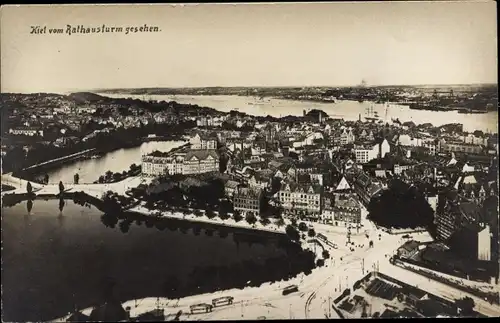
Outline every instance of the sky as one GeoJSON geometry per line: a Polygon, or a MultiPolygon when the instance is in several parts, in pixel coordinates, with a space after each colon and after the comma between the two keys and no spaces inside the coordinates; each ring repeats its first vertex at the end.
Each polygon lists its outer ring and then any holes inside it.
{"type": "Polygon", "coordinates": [[[497,55],[496,2],[468,2],[325,3],[181,5],[91,5],[2,7],[0,19],[1,92],[58,92],[110,88],[235,86],[332,86],[359,85],[363,79],[370,85],[461,84],[478,83],[497,83],[497,55]],[[104,24],[108,27],[158,26],[158,32],[73,34],[31,34],[31,26],[66,29],[68,24],[73,26],[98,27],[104,24]]]}

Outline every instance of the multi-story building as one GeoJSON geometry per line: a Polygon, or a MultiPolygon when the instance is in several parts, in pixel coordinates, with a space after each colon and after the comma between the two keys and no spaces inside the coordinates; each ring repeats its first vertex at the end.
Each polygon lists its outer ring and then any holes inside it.
{"type": "Polygon", "coordinates": [[[367,163],[372,160],[377,158],[378,156],[378,145],[357,145],[354,147],[354,151],[355,157],[357,162],[363,164],[367,163]]]}
{"type": "Polygon", "coordinates": [[[204,150],[192,150],[188,151],[184,157],[183,166],[183,174],[197,174],[209,172],[215,172],[219,171],[219,157],[215,150],[204,150]]]}
{"type": "Polygon", "coordinates": [[[233,197],[235,193],[240,185],[240,183],[236,181],[230,180],[228,180],[225,184],[225,195],[229,197],[233,197]]]}
{"type": "Polygon", "coordinates": [[[201,134],[197,133],[197,134],[190,138],[191,149],[196,150],[210,150],[217,149],[217,139],[216,137],[208,136],[204,134],[201,134]]]}
{"type": "Polygon", "coordinates": [[[142,157],[142,174],[148,176],[157,176],[165,174],[185,174],[197,174],[209,172],[215,172],[219,171],[219,157],[215,150],[190,150],[186,152],[170,154],[146,155],[142,157]]]}
{"type": "Polygon", "coordinates": [[[406,146],[419,147],[423,145],[423,140],[420,138],[408,135],[409,134],[401,134],[398,139],[397,142],[398,145],[402,146],[406,146]]]}
{"type": "Polygon", "coordinates": [[[462,139],[464,143],[468,144],[477,145],[482,145],[487,146],[488,142],[488,138],[479,136],[475,136],[474,134],[470,133],[469,134],[462,136],[461,139],[462,139]]]}
{"type": "Polygon", "coordinates": [[[437,228],[437,239],[444,242],[448,241],[455,233],[464,227],[470,225],[477,225],[482,220],[481,210],[477,204],[470,202],[459,202],[456,191],[452,191],[445,196],[441,195],[439,203],[445,204],[442,208],[438,206],[438,211],[436,214],[435,220],[437,228]]]}
{"type": "Polygon", "coordinates": [[[394,166],[394,174],[400,175],[405,171],[413,168],[413,165],[408,164],[404,165],[396,164],[394,166]]]}
{"type": "Polygon", "coordinates": [[[333,224],[334,214],[334,196],[333,194],[329,192],[325,192],[322,197],[322,205],[321,214],[320,218],[322,223],[329,224],[333,224]]]}
{"type": "Polygon", "coordinates": [[[239,188],[234,192],[233,203],[234,210],[239,212],[242,214],[252,214],[256,216],[260,214],[261,196],[261,190],[250,188],[239,188]]]}
{"type": "Polygon", "coordinates": [[[283,208],[288,212],[296,215],[300,215],[312,218],[317,219],[321,213],[321,195],[322,191],[320,185],[300,185],[294,182],[283,183],[281,190],[279,192],[279,200],[283,208]]]}
{"type": "Polygon", "coordinates": [[[367,174],[363,172],[359,172],[353,179],[353,183],[352,187],[359,197],[361,201],[364,205],[368,205],[372,199],[383,191],[384,187],[378,182],[371,179],[367,174]]]}
{"type": "Polygon", "coordinates": [[[479,154],[483,152],[483,147],[479,145],[465,143],[457,142],[441,142],[440,145],[440,151],[443,152],[457,152],[468,153],[479,154]]]}
{"type": "Polygon", "coordinates": [[[422,146],[426,148],[428,152],[428,154],[432,156],[436,155],[437,147],[437,145],[434,139],[432,140],[427,140],[422,142],[422,146]]]}
{"type": "Polygon", "coordinates": [[[333,224],[337,226],[341,225],[345,226],[354,225],[359,225],[361,222],[361,207],[358,201],[352,197],[347,198],[342,198],[334,200],[334,209],[333,211],[334,215],[333,224]]]}
{"type": "Polygon", "coordinates": [[[354,143],[355,139],[355,136],[353,132],[352,128],[344,128],[341,133],[340,136],[340,143],[341,145],[345,145],[349,144],[354,143]]]}

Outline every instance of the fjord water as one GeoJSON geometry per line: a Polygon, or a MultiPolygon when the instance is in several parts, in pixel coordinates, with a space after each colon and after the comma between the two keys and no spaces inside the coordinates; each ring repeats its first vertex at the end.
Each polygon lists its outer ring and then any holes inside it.
{"type": "Polygon", "coordinates": [[[108,171],[117,172],[121,172],[129,170],[131,164],[140,165],[142,155],[150,153],[155,150],[159,150],[165,152],[184,144],[186,142],[180,141],[151,141],[146,142],[139,146],[131,148],[126,148],[107,153],[103,156],[95,159],[85,159],[66,163],[61,166],[55,167],[48,172],[49,178],[49,183],[57,184],[60,180],[64,183],[72,183],[74,179],[74,174],[79,173],[79,183],[92,183],[108,171]]]}
{"type": "MultiPolygon", "coordinates": [[[[164,296],[164,284],[176,280],[181,287],[194,279],[192,275],[196,267],[219,266],[228,266],[248,260],[263,262],[267,259],[286,255],[288,251],[272,239],[258,238],[267,243],[251,243],[235,239],[231,232],[224,238],[217,234],[209,235],[203,232],[196,234],[190,229],[185,232],[159,229],[133,223],[125,234],[117,224],[115,228],[106,227],[101,220],[102,212],[91,206],[82,206],[66,199],[63,204],[58,200],[36,200],[31,203],[23,202],[12,207],[2,209],[2,303],[3,321],[35,321],[48,320],[63,316],[76,306],[81,309],[98,304],[103,301],[104,283],[114,282],[114,294],[122,301],[145,297],[164,296]]],[[[181,294],[197,292],[180,290],[181,294]]],[[[241,277],[247,281],[256,277],[241,277]]]]}
{"type": "Polygon", "coordinates": [[[461,114],[456,111],[441,111],[413,110],[404,105],[388,104],[378,104],[367,101],[363,102],[339,100],[335,103],[329,103],[287,100],[268,98],[261,99],[251,96],[217,95],[148,95],[114,94],[104,93],[100,95],[115,98],[129,98],[145,100],[174,101],[184,104],[195,104],[201,106],[208,107],[225,112],[236,110],[252,115],[263,116],[283,117],[288,115],[301,116],[304,110],[321,109],[333,118],[342,118],[346,120],[358,120],[359,116],[363,119],[366,114],[367,108],[373,107],[373,111],[377,113],[382,120],[390,123],[392,118],[398,118],[401,122],[412,121],[417,124],[430,123],[436,126],[452,123],[458,123],[463,124],[464,131],[472,132],[476,130],[488,131],[494,133],[498,131],[498,111],[494,111],[483,114],[461,114]]]}

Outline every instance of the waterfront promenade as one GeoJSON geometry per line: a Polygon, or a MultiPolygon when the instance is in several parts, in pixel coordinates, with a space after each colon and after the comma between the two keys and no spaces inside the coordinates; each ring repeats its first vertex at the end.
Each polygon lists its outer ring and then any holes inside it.
{"type": "MultiPolygon", "coordinates": [[[[90,184],[64,184],[65,192],[83,192],[89,195],[100,199],[105,192],[112,191],[120,195],[125,195],[125,192],[130,189],[137,186],[142,183],[149,183],[152,179],[144,178],[140,176],[133,176],[135,177],[130,177],[122,181],[114,183],[90,184]]],[[[10,174],[2,174],[1,180],[2,184],[9,185],[15,188],[14,190],[6,191],[2,191],[2,196],[5,194],[23,194],[27,193],[27,187],[28,181],[13,176],[10,174]]],[[[30,182],[34,193],[38,195],[55,195],[59,194],[59,184],[41,184],[34,182],[30,182]]]]}

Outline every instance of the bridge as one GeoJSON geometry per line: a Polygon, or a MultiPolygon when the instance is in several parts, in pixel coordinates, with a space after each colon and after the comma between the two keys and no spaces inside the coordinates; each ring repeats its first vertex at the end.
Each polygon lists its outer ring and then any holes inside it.
{"type": "Polygon", "coordinates": [[[85,154],[90,153],[96,150],[96,148],[93,148],[82,151],[69,155],[57,158],[44,162],[34,165],[28,167],[22,170],[29,170],[33,169],[47,165],[53,164],[59,162],[65,161],[85,154]]]}
{"type": "MultiPolygon", "coordinates": [[[[68,184],[64,185],[64,192],[78,192],[82,191],[91,196],[99,198],[107,191],[112,191],[120,195],[125,195],[126,191],[137,186],[142,183],[148,182],[151,179],[144,179],[140,176],[133,176],[125,179],[119,182],[112,183],[86,184],[68,184]]],[[[27,193],[27,187],[28,181],[15,177],[10,173],[1,175],[1,184],[12,186],[16,189],[7,191],[2,191],[2,196],[5,194],[23,194],[27,193]]],[[[38,195],[56,195],[60,193],[58,184],[46,184],[46,185],[33,182],[30,182],[34,193],[38,195]]]]}

